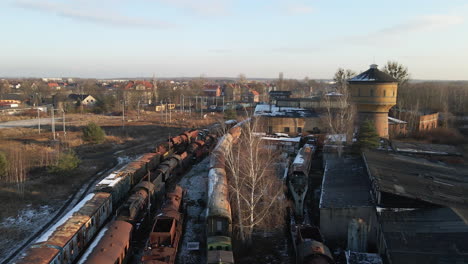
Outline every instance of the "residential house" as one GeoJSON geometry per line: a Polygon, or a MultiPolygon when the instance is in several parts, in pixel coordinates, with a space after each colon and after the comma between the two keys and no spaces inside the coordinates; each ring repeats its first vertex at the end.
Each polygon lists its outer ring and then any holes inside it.
{"type": "Polygon", "coordinates": [[[221,90],[221,86],[217,84],[206,84],[205,86],[204,84],[203,92],[205,96],[214,97],[219,97],[222,95],[221,90]]]}
{"type": "Polygon", "coordinates": [[[92,96],[88,94],[72,94],[68,95],[68,100],[74,101],[73,102],[77,105],[82,105],[87,107],[91,107],[95,105],[97,102],[97,100],[92,96]]]}

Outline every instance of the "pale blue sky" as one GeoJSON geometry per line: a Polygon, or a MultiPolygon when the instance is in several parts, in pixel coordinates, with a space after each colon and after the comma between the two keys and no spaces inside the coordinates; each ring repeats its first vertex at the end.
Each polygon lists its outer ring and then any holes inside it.
{"type": "Polygon", "coordinates": [[[383,66],[388,60],[395,60],[408,66],[413,79],[468,79],[468,0],[414,0],[399,1],[356,0],[352,1],[318,0],[141,0],[1,0],[0,5],[0,27],[2,34],[0,49],[0,76],[9,77],[23,76],[30,77],[121,77],[152,76],[167,77],[182,76],[187,77],[204,75],[209,77],[226,76],[236,77],[240,72],[249,77],[275,77],[283,71],[285,78],[331,78],[338,67],[349,68],[358,72],[366,69],[373,62],[383,66]]]}

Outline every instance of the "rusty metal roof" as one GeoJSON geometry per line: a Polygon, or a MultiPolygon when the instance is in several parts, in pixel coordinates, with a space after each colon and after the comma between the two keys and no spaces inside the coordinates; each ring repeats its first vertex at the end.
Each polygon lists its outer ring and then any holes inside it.
{"type": "Polygon", "coordinates": [[[47,263],[47,264],[51,263],[54,258],[58,255],[59,251],[58,249],[47,247],[40,247],[36,248],[30,248],[26,250],[24,254],[25,256],[21,258],[17,261],[14,263],[19,264],[43,264],[47,263]]]}
{"type": "Polygon", "coordinates": [[[40,242],[44,244],[49,244],[61,247],[65,246],[72,237],[76,235],[77,231],[81,229],[91,218],[90,216],[94,215],[97,210],[102,207],[106,200],[110,199],[110,194],[106,193],[96,193],[90,200],[86,201],[86,203],[71,216],[61,225],[57,227],[51,234],[46,241],[40,242]]]}
{"type": "Polygon", "coordinates": [[[89,263],[110,264],[114,264],[124,251],[126,246],[128,248],[130,240],[132,230],[133,226],[125,221],[115,221],[110,224],[102,237],[98,238],[97,244],[93,243],[90,247],[92,253],[85,254],[80,262],[81,263],[89,263]]]}

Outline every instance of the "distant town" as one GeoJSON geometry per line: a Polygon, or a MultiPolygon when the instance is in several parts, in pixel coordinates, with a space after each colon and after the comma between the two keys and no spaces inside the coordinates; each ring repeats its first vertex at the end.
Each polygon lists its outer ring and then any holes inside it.
{"type": "Polygon", "coordinates": [[[5,263],[258,263],[350,264],[413,263],[468,263],[468,81],[415,81],[410,79],[409,69],[397,62],[389,61],[383,65],[372,64],[361,73],[339,68],[329,80],[289,79],[282,72],[274,79],[251,79],[243,74],[233,78],[157,78],[105,79],[66,78],[6,78],[0,80],[0,220],[0,262],[5,263]]]}

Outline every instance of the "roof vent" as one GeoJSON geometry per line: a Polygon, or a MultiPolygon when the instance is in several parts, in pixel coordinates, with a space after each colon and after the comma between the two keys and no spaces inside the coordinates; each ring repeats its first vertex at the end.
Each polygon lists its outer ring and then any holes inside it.
{"type": "Polygon", "coordinates": [[[372,69],[377,69],[378,67],[378,65],[376,64],[371,64],[370,67],[372,69]]]}

